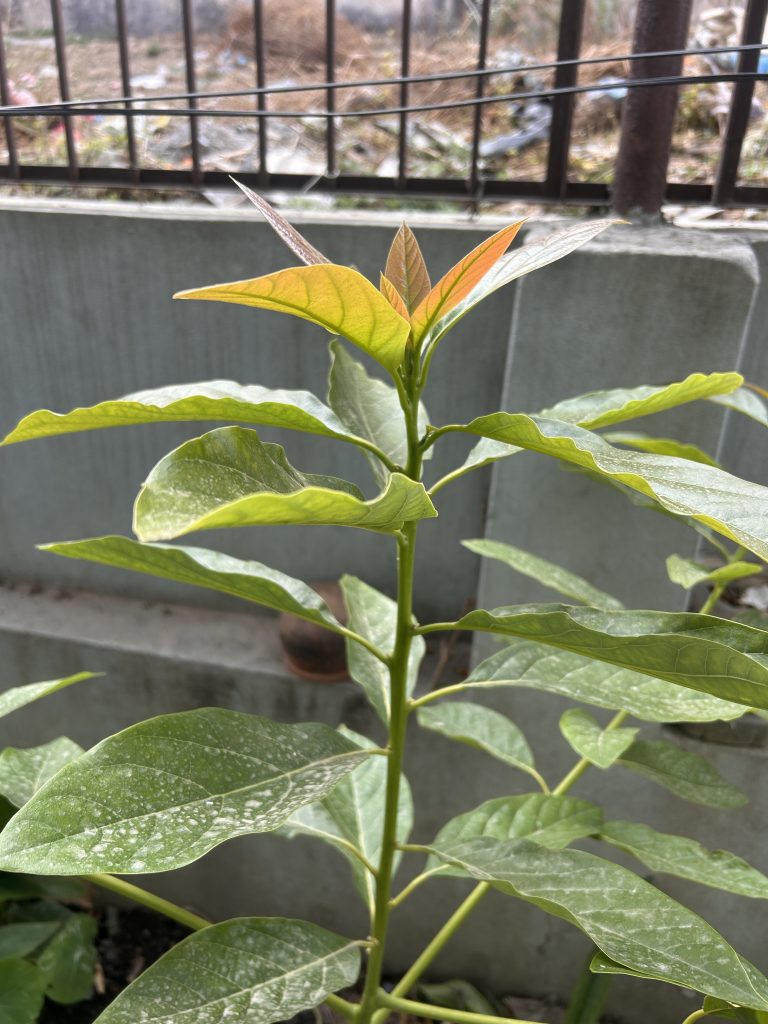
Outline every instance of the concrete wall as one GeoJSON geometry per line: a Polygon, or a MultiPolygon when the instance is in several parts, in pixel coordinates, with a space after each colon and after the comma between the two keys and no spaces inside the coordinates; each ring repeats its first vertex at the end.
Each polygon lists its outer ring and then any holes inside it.
{"type": "MultiPolygon", "coordinates": [[[[108,673],[0,721],[0,744],[33,745],[65,732],[85,745],[148,715],[211,703],[256,712],[286,721],[318,719],[376,733],[376,725],[353,684],[326,686],[298,681],[282,666],[273,618],[216,596],[37,553],[33,543],[129,530],[130,503],[147,470],[168,448],[205,428],[188,423],[77,435],[3,450],[0,498],[0,659],[5,687],[89,668],[108,673]]],[[[260,274],[291,262],[286,251],[251,213],[55,204],[49,207],[9,201],[0,206],[0,432],[36,406],[61,410],[162,383],[218,377],[323,391],[328,362],[323,334],[300,321],[240,308],[169,301],[176,288],[260,274]]],[[[434,423],[462,421],[497,408],[534,410],[590,388],[671,380],[691,371],[742,367],[766,384],[767,244],[745,236],[617,228],[579,253],[518,283],[465,320],[444,344],[426,400],[434,423]]],[[[458,546],[462,537],[487,535],[511,540],[582,573],[634,606],[679,607],[683,595],[665,581],[664,557],[693,550],[690,535],[673,521],[630,507],[615,494],[542,458],[522,454],[442,491],[439,520],[422,528],[417,609],[421,619],[456,617],[473,598],[481,606],[553,598],[531,582],[478,561],[458,546]]],[[[267,836],[231,843],[183,871],[147,882],[214,917],[249,912],[304,916],[352,933],[365,926],[347,895],[348,869],[329,849],[267,836]]],[[[589,949],[578,932],[500,896],[490,898],[436,963],[435,975],[466,977],[499,991],[565,994],[589,949]]],[[[768,871],[762,833],[766,801],[766,752],[679,740],[705,753],[752,797],[746,811],[714,812],[684,804],[633,775],[588,773],[576,793],[603,801],[613,817],[625,817],[630,783],[636,819],[734,850],[768,871]]],[[[269,529],[200,537],[199,542],[257,558],[304,579],[332,578],[350,570],[385,590],[392,590],[391,544],[361,531],[269,529]]],[[[525,780],[480,753],[423,733],[411,747],[408,768],[418,807],[418,840],[429,840],[444,820],[492,796],[527,791],[525,780]]],[[[764,480],[768,447],[759,428],[704,404],[667,414],[652,429],[714,449],[745,476],[764,480]]],[[[306,217],[302,229],[328,255],[373,274],[381,267],[395,220],[354,216],[326,222],[306,217]]],[[[658,884],[701,912],[765,971],[765,915],[747,914],[741,900],[662,878],[658,884]]],[[[546,777],[557,780],[574,759],[557,736],[562,701],[523,693],[490,701],[522,724],[546,777]]],[[[421,948],[467,886],[447,881],[421,889],[397,916],[390,968],[397,972],[421,948]]],[[[691,996],[654,985],[620,981],[615,1002],[629,1024],[650,1019],[675,1024],[697,1005],[691,996]]],[[[285,432],[280,438],[294,464],[368,481],[366,463],[347,447],[285,432]]],[[[496,226],[415,220],[429,262],[437,275],[496,226]]],[[[437,476],[462,460],[468,442],[453,438],[429,472],[437,476]]],[[[443,678],[457,678],[470,653],[462,647],[443,678]]]]}

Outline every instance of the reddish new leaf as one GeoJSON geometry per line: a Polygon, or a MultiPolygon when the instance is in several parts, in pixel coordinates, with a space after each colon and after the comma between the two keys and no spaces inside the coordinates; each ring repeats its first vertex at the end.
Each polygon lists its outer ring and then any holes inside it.
{"type": "Polygon", "coordinates": [[[394,287],[403,300],[409,312],[415,310],[430,291],[431,284],[426,264],[417,240],[412,231],[406,224],[402,224],[394,238],[387,259],[384,275],[394,287]]]}
{"type": "Polygon", "coordinates": [[[304,263],[310,265],[327,264],[332,262],[321,253],[284,218],[261,196],[243,184],[232,178],[233,182],[260,211],[273,229],[291,250],[304,263]]]}

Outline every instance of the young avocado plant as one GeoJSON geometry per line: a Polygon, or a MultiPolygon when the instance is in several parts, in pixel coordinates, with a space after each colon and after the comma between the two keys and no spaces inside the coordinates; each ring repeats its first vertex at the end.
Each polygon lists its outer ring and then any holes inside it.
{"type": "Polygon", "coordinates": [[[83,430],[172,420],[235,421],[180,445],[153,468],[135,501],[134,538],[114,536],[44,545],[49,551],[217,590],[313,622],[346,638],[350,671],[388,731],[384,748],[344,727],[278,724],[251,714],[208,708],[161,716],[119,732],[71,760],[30,796],[0,834],[0,870],[88,877],[187,923],[192,933],[133,982],[99,1017],[100,1024],[271,1024],[323,1003],[354,1024],[381,1024],[393,1012],[466,1024],[500,1024],[501,1018],[427,1005],[410,997],[418,980],[487,892],[497,890],[572,923],[595,943],[591,971],[655,979],[702,993],[702,1006],[687,1021],[715,1013],[754,1023],[768,1015],[768,980],[702,919],[631,870],[570,844],[589,836],[621,849],[649,867],[750,897],[768,897],[768,878],[739,858],[633,822],[607,822],[599,806],[569,795],[584,771],[618,764],[666,786],[680,797],[721,807],[737,807],[745,798],[700,757],[668,743],[639,738],[640,727],[623,725],[629,715],[643,722],[728,719],[768,706],[768,631],[702,614],[629,610],[587,582],[512,547],[471,541],[473,551],[524,567],[568,596],[568,603],[480,608],[454,621],[417,624],[413,607],[416,542],[422,521],[451,512],[447,486],[482,465],[529,450],[578,468],[765,559],[768,554],[768,489],[691,458],[689,452],[612,442],[596,431],[695,400],[739,396],[743,382],[738,373],[697,373],[672,384],[594,392],[534,414],[503,410],[462,423],[432,425],[422,401],[433,360],[449,330],[492,292],[595,238],[610,222],[589,220],[507,252],[521,225],[513,223],[483,242],[433,286],[414,235],[404,225],[395,236],[378,289],[354,269],[331,263],[255,194],[245,190],[304,264],[260,277],[181,292],[181,299],[232,302],[299,316],[334,334],[329,405],[310,393],[217,381],[160,388],[61,415],[41,410],[23,419],[5,444],[83,430]],[[314,836],[335,846],[351,864],[353,885],[371,916],[368,934],[348,938],[301,920],[253,917],[211,924],[117,877],[178,869],[238,835],[275,831],[314,836]],[[168,543],[198,530],[274,524],[342,525],[375,531],[397,556],[397,592],[394,600],[352,576],[341,580],[349,618],[342,625],[312,588],[274,568],[198,547],[168,543]],[[448,822],[428,845],[409,844],[414,809],[402,766],[410,717],[424,727],[480,748],[530,777],[532,792],[492,800],[448,822]],[[517,725],[473,699],[492,687],[533,687],[616,712],[606,729],[584,710],[567,711],[561,729],[580,759],[560,783],[544,780],[517,725]],[[419,886],[455,876],[475,881],[474,888],[392,990],[382,987],[390,918],[419,886]],[[277,444],[261,442],[258,425],[304,431],[360,448],[370,461],[378,490],[372,498],[344,480],[298,471],[277,444]],[[425,694],[415,687],[427,636],[457,630],[490,632],[506,643],[463,681],[425,694]],[[475,441],[463,464],[425,485],[424,461],[444,437],[459,433],[475,441]],[[402,857],[425,858],[422,873],[398,892],[392,883],[402,857]],[[373,357],[390,379],[371,378],[344,342],[373,357]],[[363,977],[356,1002],[338,993],[357,983],[363,977]]]}

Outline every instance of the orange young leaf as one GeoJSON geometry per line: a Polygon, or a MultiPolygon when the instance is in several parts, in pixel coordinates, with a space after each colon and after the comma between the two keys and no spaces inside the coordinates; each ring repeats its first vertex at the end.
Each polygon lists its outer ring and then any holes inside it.
{"type": "Polygon", "coordinates": [[[505,252],[524,222],[520,221],[502,229],[480,244],[449,271],[441,279],[421,302],[412,315],[413,333],[417,343],[421,341],[429,329],[447,313],[462,301],[492,268],[505,252]]]}
{"type": "Polygon", "coordinates": [[[401,295],[392,282],[384,275],[384,274],[380,274],[380,290],[384,296],[393,308],[398,313],[406,320],[410,320],[410,316],[406,304],[401,295]]]}
{"type": "Polygon", "coordinates": [[[402,298],[409,313],[416,309],[429,292],[431,285],[427,267],[416,237],[408,226],[403,223],[394,237],[387,259],[384,274],[402,298]]]}
{"type": "Polygon", "coordinates": [[[408,321],[398,314],[380,292],[356,270],[335,264],[319,264],[310,266],[289,268],[251,280],[237,281],[177,293],[175,298],[223,301],[292,314],[321,326],[333,334],[341,335],[369,354],[392,373],[402,363],[410,328],[408,321]]]}

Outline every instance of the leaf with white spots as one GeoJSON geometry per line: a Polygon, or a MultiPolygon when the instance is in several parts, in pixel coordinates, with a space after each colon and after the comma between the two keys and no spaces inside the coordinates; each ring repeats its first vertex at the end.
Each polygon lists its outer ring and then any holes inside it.
{"type": "Polygon", "coordinates": [[[105,740],[58,772],[12,819],[0,835],[0,870],[48,874],[137,873],[166,871],[193,862],[219,844],[236,836],[275,830],[301,805],[323,798],[343,777],[372,754],[323,724],[283,725],[256,716],[220,709],[204,709],[161,716],[133,726],[105,740]]]}
{"type": "Polygon", "coordinates": [[[561,717],[559,725],[564,737],[576,752],[598,768],[607,769],[631,746],[638,732],[637,728],[603,729],[592,715],[581,709],[568,709],[561,717]]]}
{"type": "Polygon", "coordinates": [[[0,694],[0,718],[36,700],[54,693],[61,689],[87,679],[96,678],[101,673],[82,672],[65,678],[42,682],[33,683],[11,688],[0,694]]]}
{"type": "Polygon", "coordinates": [[[620,757],[617,763],[638,773],[660,785],[681,798],[699,804],[727,809],[743,806],[749,799],[739,789],[724,779],[710,763],[699,755],[663,741],[640,741],[633,743],[620,757]]]}
{"type": "Polygon", "coordinates": [[[17,807],[21,807],[62,767],[82,754],[84,749],[64,736],[38,747],[23,749],[9,747],[4,749],[0,755],[0,793],[17,807]]]}

